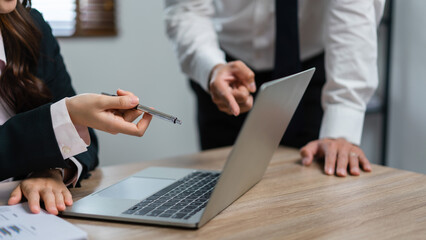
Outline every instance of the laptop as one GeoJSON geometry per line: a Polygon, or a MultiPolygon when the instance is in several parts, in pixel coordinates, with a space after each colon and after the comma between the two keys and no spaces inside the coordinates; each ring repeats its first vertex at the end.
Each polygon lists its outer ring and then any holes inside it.
{"type": "Polygon", "coordinates": [[[156,167],[149,167],[111,186],[93,193],[75,202],[72,206],[63,211],[61,215],[97,219],[161,225],[189,228],[200,228],[260,181],[306,89],[315,70],[313,68],[294,75],[262,84],[253,107],[249,113],[221,172],[178,168],[156,167]]]}

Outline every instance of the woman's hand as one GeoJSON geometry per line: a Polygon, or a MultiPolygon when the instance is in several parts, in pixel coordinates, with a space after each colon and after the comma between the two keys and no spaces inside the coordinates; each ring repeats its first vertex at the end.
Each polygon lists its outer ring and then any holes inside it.
{"type": "Polygon", "coordinates": [[[136,124],[132,122],[139,117],[143,112],[133,108],[139,104],[139,99],[130,92],[122,90],[117,90],[117,96],[108,96],[97,94],[81,94],[67,99],[66,103],[69,114],[73,123],[94,128],[100,130],[114,134],[121,133],[137,136],[143,136],[153,116],[145,112],[140,120],[136,124]]]}
{"type": "Polygon", "coordinates": [[[14,190],[11,194],[8,203],[10,206],[19,203],[24,196],[28,201],[31,212],[36,213],[40,213],[40,201],[44,201],[45,209],[51,214],[57,215],[61,211],[65,210],[66,206],[69,206],[73,204],[72,195],[64,184],[60,170],[51,169],[33,173],[30,178],[23,180],[14,190]]]}

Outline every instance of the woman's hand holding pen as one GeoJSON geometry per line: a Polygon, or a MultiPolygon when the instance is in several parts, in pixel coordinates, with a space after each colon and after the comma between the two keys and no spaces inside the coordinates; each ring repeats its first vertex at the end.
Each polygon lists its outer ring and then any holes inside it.
{"type": "Polygon", "coordinates": [[[121,133],[137,136],[143,136],[152,118],[151,114],[144,113],[142,118],[136,123],[132,123],[144,112],[133,108],[139,104],[139,99],[133,93],[122,90],[117,90],[117,96],[108,96],[97,94],[82,94],[67,99],[66,102],[67,108],[72,121],[75,124],[86,126],[114,134],[121,133]]]}
{"type": "MultiPolygon", "coordinates": [[[[75,126],[85,126],[108,132],[114,134],[121,133],[138,136],[143,136],[152,118],[151,115],[134,108],[139,104],[139,100],[133,93],[122,90],[117,90],[117,96],[108,96],[97,94],[82,94],[66,99],[66,104],[69,115],[75,126]],[[133,123],[142,113],[143,117],[136,123],[133,123]]],[[[71,194],[65,185],[60,171],[55,169],[48,169],[38,172],[34,172],[31,177],[22,181],[12,192],[8,203],[11,205],[19,203],[25,197],[28,201],[31,212],[36,213],[40,213],[40,202],[43,201],[46,209],[49,213],[56,215],[61,211],[65,210],[66,206],[71,206],[73,202],[71,194]]],[[[65,176],[67,175],[65,170],[65,176]]]]}

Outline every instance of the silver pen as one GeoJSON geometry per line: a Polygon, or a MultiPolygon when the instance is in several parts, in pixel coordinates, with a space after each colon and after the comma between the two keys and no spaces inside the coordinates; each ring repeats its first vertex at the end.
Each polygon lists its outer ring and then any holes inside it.
{"type": "MultiPolygon", "coordinates": [[[[159,111],[143,105],[139,104],[133,109],[138,109],[142,111],[146,112],[152,115],[162,119],[165,120],[172,122],[172,123],[181,125],[182,123],[182,121],[178,119],[179,118],[173,116],[159,111]]],[[[103,95],[112,96],[116,96],[118,95],[102,92],[103,95]]]]}

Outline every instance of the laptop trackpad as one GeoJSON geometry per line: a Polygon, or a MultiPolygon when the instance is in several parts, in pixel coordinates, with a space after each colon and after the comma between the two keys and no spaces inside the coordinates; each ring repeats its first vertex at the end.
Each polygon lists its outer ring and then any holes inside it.
{"type": "Polygon", "coordinates": [[[148,178],[132,177],[125,180],[107,188],[95,195],[99,196],[111,198],[130,199],[141,200],[153,194],[176,181],[172,179],[148,178]]]}

